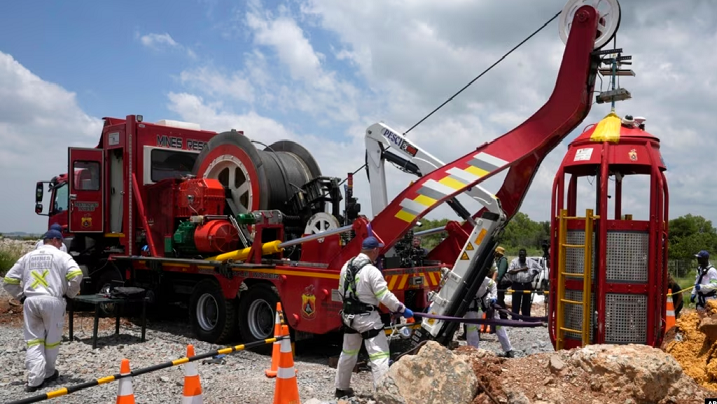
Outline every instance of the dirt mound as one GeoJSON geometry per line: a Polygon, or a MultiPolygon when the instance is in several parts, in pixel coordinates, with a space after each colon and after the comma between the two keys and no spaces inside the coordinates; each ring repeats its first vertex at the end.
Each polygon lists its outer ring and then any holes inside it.
{"type": "Polygon", "coordinates": [[[705,312],[691,311],[684,312],[677,321],[675,326],[667,332],[662,348],[679,362],[685,373],[691,377],[702,386],[713,391],[717,391],[717,302],[708,300],[705,312]]]}
{"type": "Polygon", "coordinates": [[[686,403],[703,402],[711,393],[697,384],[682,372],[682,368],[674,358],[660,350],[648,346],[632,345],[593,345],[580,349],[531,355],[523,358],[509,359],[500,358],[489,352],[468,347],[459,348],[455,352],[468,356],[479,381],[479,392],[472,404],[518,403],[522,404],[573,403],[631,403],[635,404],[650,403],[686,403]]]}

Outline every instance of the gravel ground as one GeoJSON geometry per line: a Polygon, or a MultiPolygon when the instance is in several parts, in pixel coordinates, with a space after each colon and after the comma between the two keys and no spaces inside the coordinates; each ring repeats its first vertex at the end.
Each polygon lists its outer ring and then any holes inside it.
{"type": "MultiPolygon", "coordinates": [[[[148,318],[146,342],[140,343],[140,326],[123,319],[119,336],[114,336],[114,319],[101,319],[97,350],[91,350],[92,318],[90,313],[75,313],[75,341],[68,341],[67,325],[57,364],[60,375],[59,379],[34,393],[23,392],[26,379],[24,365],[25,349],[22,334],[22,318],[17,308],[8,306],[8,297],[0,287],[0,362],[4,369],[0,382],[0,401],[7,402],[41,394],[118,373],[121,359],[128,358],[132,368],[136,369],[169,361],[185,356],[187,344],[194,344],[196,354],[226,347],[207,343],[191,338],[186,313],[175,317],[163,314],[162,319],[148,318]]],[[[201,379],[204,403],[226,403],[265,404],[273,401],[275,379],[266,378],[263,371],[271,366],[271,356],[248,351],[226,355],[222,364],[196,362],[201,379]]],[[[298,371],[297,379],[302,402],[323,403],[337,403],[333,398],[335,370],[327,365],[329,356],[339,355],[340,344],[324,341],[299,341],[296,345],[295,366],[298,371]]],[[[137,403],[160,403],[181,400],[184,373],[183,364],[135,377],[132,384],[137,403]]],[[[518,356],[539,352],[553,352],[545,327],[509,329],[509,336],[518,356]]],[[[51,401],[62,403],[113,402],[117,393],[117,382],[92,387],[51,401]]],[[[352,386],[359,398],[348,402],[352,404],[372,403],[372,379],[370,371],[365,368],[352,376],[352,386]]],[[[502,353],[496,334],[481,334],[481,348],[502,353]]],[[[532,315],[543,315],[542,303],[534,302],[532,315]]]]}

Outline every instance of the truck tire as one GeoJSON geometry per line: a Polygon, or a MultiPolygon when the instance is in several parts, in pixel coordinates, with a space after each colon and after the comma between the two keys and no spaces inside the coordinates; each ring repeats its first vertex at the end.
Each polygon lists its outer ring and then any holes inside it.
{"type": "MultiPolygon", "coordinates": [[[[242,293],[239,304],[239,333],[243,343],[249,343],[274,337],[274,332],[276,309],[277,302],[279,301],[279,296],[270,286],[263,284],[258,284],[250,287],[247,291],[242,293]]],[[[271,344],[264,347],[256,349],[257,352],[266,349],[271,348],[271,344]]]]}
{"type": "Polygon", "coordinates": [[[214,279],[205,279],[197,284],[191,295],[190,302],[190,318],[193,331],[197,338],[203,341],[211,343],[222,343],[227,341],[233,334],[236,322],[236,315],[235,302],[224,297],[220,285],[214,279]]]}

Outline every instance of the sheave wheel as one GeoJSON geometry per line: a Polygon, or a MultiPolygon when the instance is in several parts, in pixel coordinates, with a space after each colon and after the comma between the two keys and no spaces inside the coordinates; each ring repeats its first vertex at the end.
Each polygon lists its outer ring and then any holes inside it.
{"type": "Polygon", "coordinates": [[[193,331],[197,338],[204,341],[212,343],[222,343],[227,341],[232,335],[234,331],[236,322],[236,311],[233,300],[229,300],[224,297],[219,284],[214,280],[210,279],[206,279],[197,284],[192,293],[190,301],[190,315],[193,331]]]}

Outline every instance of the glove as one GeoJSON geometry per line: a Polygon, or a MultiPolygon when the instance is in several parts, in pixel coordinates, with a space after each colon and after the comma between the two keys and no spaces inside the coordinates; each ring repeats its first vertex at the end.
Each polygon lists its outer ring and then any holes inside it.
{"type": "Polygon", "coordinates": [[[412,318],[414,314],[413,313],[409,308],[405,308],[402,314],[403,317],[409,319],[407,318],[412,318]]]}
{"type": "Polygon", "coordinates": [[[690,302],[694,303],[696,298],[696,295],[694,294],[692,294],[690,300],[690,302]]]}
{"type": "Polygon", "coordinates": [[[701,284],[696,284],[695,287],[696,291],[700,291],[701,287],[701,284]]]}

